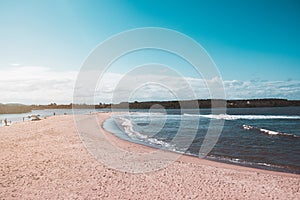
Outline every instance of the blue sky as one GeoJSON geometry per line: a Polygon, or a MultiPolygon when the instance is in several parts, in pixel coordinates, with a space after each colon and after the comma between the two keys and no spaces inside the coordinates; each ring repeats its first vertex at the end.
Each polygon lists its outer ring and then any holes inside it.
{"type": "MultiPolygon", "coordinates": [[[[217,65],[224,81],[255,82],[262,88],[264,84],[273,84],[275,90],[290,81],[292,88],[289,92],[289,85],[279,94],[270,94],[266,91],[256,95],[250,91],[244,95],[228,94],[229,98],[277,97],[293,99],[300,99],[299,83],[300,77],[300,4],[297,0],[280,1],[276,0],[250,1],[169,1],[109,0],[41,0],[29,0],[25,1],[7,0],[0,0],[0,72],[9,73],[17,68],[21,70],[30,68],[31,70],[45,68],[43,72],[60,73],[78,71],[82,63],[91,51],[100,43],[109,37],[120,32],[130,29],[150,26],[167,28],[176,30],[190,36],[205,48],[217,65]]],[[[15,101],[28,103],[29,99],[23,100],[15,94],[6,94],[7,98],[0,101],[15,101]]],[[[51,100],[60,102],[69,101],[70,100],[58,97],[51,100]]],[[[35,102],[46,102],[46,100],[37,97],[35,102]]],[[[186,70],[187,76],[192,76],[192,71],[186,70]]]]}

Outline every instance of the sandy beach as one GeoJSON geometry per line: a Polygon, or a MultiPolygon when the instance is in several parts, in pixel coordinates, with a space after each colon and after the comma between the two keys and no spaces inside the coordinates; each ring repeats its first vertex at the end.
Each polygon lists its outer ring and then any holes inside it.
{"type": "MultiPolygon", "coordinates": [[[[269,171],[215,162],[188,156],[182,156],[176,161],[164,169],[147,173],[133,174],[113,169],[97,161],[87,150],[81,141],[76,129],[73,116],[54,116],[40,121],[17,123],[11,126],[0,128],[0,144],[1,148],[0,159],[0,199],[300,199],[300,175],[269,171]]],[[[133,152],[144,152],[151,151],[151,148],[124,141],[106,132],[105,134],[119,147],[133,152]]],[[[110,116],[106,114],[97,114],[99,125],[110,116]]]]}

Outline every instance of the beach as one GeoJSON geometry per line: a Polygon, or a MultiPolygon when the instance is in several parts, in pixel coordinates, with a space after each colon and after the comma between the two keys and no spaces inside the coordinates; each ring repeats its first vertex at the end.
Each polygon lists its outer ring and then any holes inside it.
{"type": "MultiPolygon", "coordinates": [[[[270,171],[210,161],[195,157],[182,155],[178,160],[163,169],[151,172],[134,174],[113,169],[95,159],[85,147],[78,135],[73,116],[69,115],[49,117],[40,121],[29,121],[17,123],[7,127],[0,127],[0,141],[1,145],[0,162],[0,199],[7,199],[300,199],[300,175],[294,174],[270,171]]],[[[109,133],[105,133],[109,139],[120,148],[133,152],[147,152],[152,150],[151,148],[122,140],[109,133]]],[[[97,118],[100,125],[109,117],[111,113],[98,113],[97,118]]]]}

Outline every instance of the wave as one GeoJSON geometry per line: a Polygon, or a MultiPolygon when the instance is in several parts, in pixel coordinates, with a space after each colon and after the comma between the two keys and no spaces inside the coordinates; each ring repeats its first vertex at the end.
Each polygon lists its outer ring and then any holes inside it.
{"type": "Polygon", "coordinates": [[[159,116],[166,115],[166,113],[160,112],[129,112],[129,115],[133,115],[144,116],[159,116]]]}
{"type": "Polygon", "coordinates": [[[124,117],[117,117],[120,121],[121,119],[121,123],[120,123],[124,130],[127,135],[132,139],[137,139],[143,142],[149,143],[151,145],[157,145],[162,147],[163,148],[173,151],[177,151],[174,145],[152,137],[150,137],[139,132],[134,130],[134,126],[130,120],[124,117]]]}
{"type": "Polygon", "coordinates": [[[216,115],[212,114],[208,115],[204,115],[186,114],[187,113],[183,114],[186,116],[197,117],[201,117],[215,119],[233,120],[244,119],[280,119],[300,119],[300,116],[295,116],[277,115],[234,115],[222,114],[216,115]]]}
{"type": "MultiPolygon", "coordinates": [[[[214,119],[234,120],[245,119],[250,120],[254,120],[259,119],[257,120],[270,119],[292,119],[290,120],[296,119],[300,119],[300,116],[284,115],[237,115],[221,114],[215,115],[217,114],[200,115],[202,114],[190,114],[184,113],[183,115],[184,116],[187,117],[200,117],[214,119]]],[[[171,117],[178,118],[182,117],[182,116],[181,114],[168,114],[160,112],[151,113],[139,112],[131,112],[127,115],[141,117],[158,117],[156,118],[163,117],[171,117]]],[[[127,116],[125,115],[118,115],[121,116],[127,116]]]]}
{"type": "Polygon", "coordinates": [[[243,125],[243,129],[248,130],[256,130],[262,133],[266,134],[271,135],[286,136],[299,138],[299,136],[292,134],[279,132],[266,129],[256,127],[248,125],[243,125]]]}
{"type": "Polygon", "coordinates": [[[124,130],[128,135],[129,136],[132,138],[142,139],[146,139],[147,137],[147,136],[142,134],[138,132],[133,129],[133,125],[131,121],[128,119],[121,117],[117,118],[121,120],[121,125],[124,129],[124,130]]]}
{"type": "Polygon", "coordinates": [[[136,112],[129,112],[131,113],[122,114],[118,114],[114,115],[115,118],[126,117],[127,119],[130,118],[134,119],[135,121],[137,120],[143,122],[143,121],[156,120],[161,120],[166,121],[167,119],[170,120],[174,119],[175,120],[182,119],[183,115],[179,114],[171,114],[155,112],[155,113],[136,112]]]}
{"type": "Polygon", "coordinates": [[[279,169],[283,169],[284,167],[282,166],[268,163],[260,162],[253,162],[244,160],[239,158],[227,157],[218,156],[212,155],[210,155],[206,158],[208,159],[218,161],[228,162],[231,163],[240,164],[246,166],[255,166],[268,167],[265,169],[269,169],[269,167],[279,169]]]}

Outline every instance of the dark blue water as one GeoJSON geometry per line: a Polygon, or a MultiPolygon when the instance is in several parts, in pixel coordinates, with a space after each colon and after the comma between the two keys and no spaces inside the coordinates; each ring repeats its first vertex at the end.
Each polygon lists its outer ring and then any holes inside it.
{"type": "Polygon", "coordinates": [[[224,121],[224,126],[219,128],[223,128],[217,142],[209,153],[206,158],[223,162],[232,163],[259,168],[296,173],[300,173],[300,107],[284,107],[280,108],[251,108],[227,109],[227,115],[211,115],[211,111],[207,109],[200,110],[200,114],[196,114],[191,110],[168,110],[164,113],[158,110],[148,114],[148,110],[134,110],[127,114],[116,116],[105,122],[104,127],[109,131],[126,140],[172,151],[183,152],[190,155],[198,156],[200,148],[206,135],[208,130],[216,128],[209,126],[212,120],[216,121],[220,120],[224,121]],[[180,129],[181,136],[174,139],[180,129]],[[190,144],[187,142],[193,136],[190,144]],[[195,135],[191,134],[195,132],[195,135]]]}

